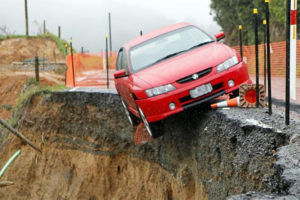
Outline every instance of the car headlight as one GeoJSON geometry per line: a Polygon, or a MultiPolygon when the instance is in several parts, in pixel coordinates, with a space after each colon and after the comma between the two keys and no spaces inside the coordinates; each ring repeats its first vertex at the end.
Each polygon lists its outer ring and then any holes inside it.
{"type": "Polygon", "coordinates": [[[145,91],[148,97],[158,96],[156,95],[158,95],[167,93],[176,89],[172,84],[169,84],[165,85],[149,89],[148,89],[145,91]]]}
{"type": "Polygon", "coordinates": [[[217,71],[218,73],[228,69],[234,66],[239,63],[237,56],[234,56],[224,62],[218,65],[217,67],[217,71]]]}

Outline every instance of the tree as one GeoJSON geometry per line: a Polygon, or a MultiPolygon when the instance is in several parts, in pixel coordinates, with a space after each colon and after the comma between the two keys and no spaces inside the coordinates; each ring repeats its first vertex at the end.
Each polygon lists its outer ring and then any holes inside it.
{"type": "MultiPolygon", "coordinates": [[[[214,15],[214,20],[221,26],[223,30],[227,35],[226,42],[230,45],[236,45],[239,43],[238,30],[238,25],[243,25],[243,29],[244,41],[245,44],[254,44],[254,36],[253,9],[257,8],[259,12],[258,17],[261,25],[264,18],[265,20],[265,4],[264,0],[225,0],[221,1],[217,0],[211,0],[211,14],[214,15]]],[[[286,16],[285,1],[279,0],[270,0],[270,25],[271,41],[280,41],[284,40],[285,36],[285,24],[286,16]]],[[[262,41],[263,35],[263,27],[262,24],[259,28],[259,35],[260,41],[262,41]]],[[[297,17],[300,19],[300,16],[297,17]]]]}

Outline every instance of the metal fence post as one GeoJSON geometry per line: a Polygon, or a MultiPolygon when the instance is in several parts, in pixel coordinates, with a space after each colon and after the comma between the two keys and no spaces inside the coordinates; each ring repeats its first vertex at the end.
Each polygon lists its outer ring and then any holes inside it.
{"type": "Polygon", "coordinates": [[[239,29],[240,41],[240,54],[243,61],[243,44],[242,31],[242,27],[243,29],[242,25],[239,25],[239,29]]]}
{"type": "Polygon", "coordinates": [[[266,20],[263,20],[264,37],[264,46],[263,51],[264,49],[264,81],[265,91],[267,87],[266,86],[266,69],[267,71],[266,66],[266,20]]]}
{"type": "Polygon", "coordinates": [[[253,10],[254,18],[254,23],[255,39],[255,48],[256,64],[256,106],[258,109],[259,105],[259,66],[258,49],[258,42],[259,44],[258,37],[258,10],[256,9],[253,10]]]}
{"type": "Polygon", "coordinates": [[[285,124],[288,125],[290,124],[290,24],[291,18],[290,20],[291,9],[291,5],[290,0],[286,0],[286,105],[285,120],[285,124]]]}
{"type": "Polygon", "coordinates": [[[108,53],[108,36],[106,36],[106,64],[107,78],[107,90],[109,87],[109,68],[108,53]]]}
{"type": "Polygon", "coordinates": [[[110,53],[110,57],[112,57],[112,37],[111,22],[111,13],[109,13],[109,43],[110,53]]]}
{"type": "Polygon", "coordinates": [[[70,48],[71,58],[72,68],[73,82],[73,86],[75,87],[76,86],[75,83],[76,83],[75,78],[75,71],[74,67],[73,54],[72,43],[72,39],[71,37],[70,44],[70,48]]]}
{"type": "Polygon", "coordinates": [[[66,57],[68,53],[68,46],[69,45],[65,44],[65,53],[66,57]]]}
{"type": "Polygon", "coordinates": [[[268,82],[268,97],[269,111],[269,115],[272,115],[272,102],[271,85],[271,67],[270,50],[270,38],[269,17],[269,0],[265,0],[266,10],[266,15],[267,37],[267,60],[268,82]]]}

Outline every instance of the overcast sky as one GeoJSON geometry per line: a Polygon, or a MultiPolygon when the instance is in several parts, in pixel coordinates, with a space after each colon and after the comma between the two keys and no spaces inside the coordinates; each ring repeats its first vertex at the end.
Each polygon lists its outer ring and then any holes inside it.
{"type": "MultiPolygon", "coordinates": [[[[41,25],[46,20],[47,29],[52,33],[57,34],[58,24],[62,29],[62,38],[69,40],[72,36],[74,46],[78,52],[82,46],[90,52],[98,52],[105,47],[105,37],[108,33],[108,12],[111,12],[112,22],[112,36],[113,50],[118,50],[121,45],[127,41],[138,36],[141,29],[145,33],[156,29],[162,27],[179,22],[189,22],[202,28],[211,34],[220,31],[220,27],[213,21],[213,17],[209,15],[210,11],[209,5],[211,0],[190,0],[186,1],[180,0],[28,0],[29,20],[29,29],[30,35],[34,35],[38,33],[38,28],[36,22],[41,25]]],[[[24,0],[0,0],[1,4],[0,11],[0,26],[5,25],[13,32],[17,34],[25,34],[24,0]]]]}

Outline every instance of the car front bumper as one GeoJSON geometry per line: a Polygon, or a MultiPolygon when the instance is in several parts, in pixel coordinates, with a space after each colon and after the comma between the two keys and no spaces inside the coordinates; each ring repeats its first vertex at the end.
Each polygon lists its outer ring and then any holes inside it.
{"type": "Polygon", "coordinates": [[[161,120],[169,116],[200,104],[236,90],[239,89],[240,84],[252,83],[248,73],[247,67],[245,63],[241,62],[235,66],[218,74],[215,66],[210,73],[204,77],[194,81],[186,83],[181,84],[176,82],[172,83],[176,88],[174,91],[164,94],[149,98],[136,101],[139,106],[143,111],[149,123],[150,122],[161,120]],[[197,98],[192,98],[189,92],[190,90],[207,83],[212,83],[213,91],[207,94],[197,98]],[[232,87],[228,86],[228,80],[233,80],[236,84],[232,87]],[[175,103],[176,106],[174,110],[169,109],[169,103],[175,103]]]}

